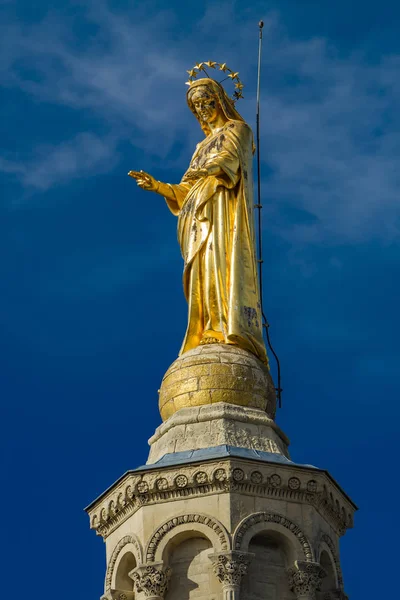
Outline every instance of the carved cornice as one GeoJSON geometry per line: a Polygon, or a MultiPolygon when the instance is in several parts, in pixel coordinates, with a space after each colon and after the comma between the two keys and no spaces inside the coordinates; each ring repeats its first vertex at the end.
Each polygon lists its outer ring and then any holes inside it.
{"type": "Polygon", "coordinates": [[[156,504],[183,498],[231,492],[254,496],[279,499],[308,504],[315,507],[338,535],[343,535],[347,528],[352,527],[354,507],[348,500],[323,472],[304,468],[296,470],[286,465],[251,463],[236,459],[223,460],[156,470],[152,469],[147,472],[129,474],[88,510],[92,527],[97,533],[105,538],[127,518],[145,504],[156,504]]]}

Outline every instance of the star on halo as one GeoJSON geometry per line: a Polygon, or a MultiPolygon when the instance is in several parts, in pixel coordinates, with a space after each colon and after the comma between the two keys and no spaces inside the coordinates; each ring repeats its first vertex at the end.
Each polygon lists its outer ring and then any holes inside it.
{"type": "Polygon", "coordinates": [[[226,64],[227,63],[222,63],[224,64],[220,64],[220,70],[224,72],[229,71],[230,71],[232,70],[228,68],[226,64]]]}
{"type": "Polygon", "coordinates": [[[209,75],[205,67],[215,69],[218,67],[220,71],[227,75],[223,80],[218,83],[222,84],[223,81],[229,78],[235,86],[235,91],[230,101],[233,103],[237,100],[243,97],[242,91],[244,87],[239,77],[239,72],[235,72],[227,66],[227,64],[209,60],[207,61],[197,63],[192,69],[187,71],[189,75],[189,80],[185,82],[189,87],[193,84],[195,79],[200,82],[202,80],[197,78],[200,72],[204,72],[207,78],[209,75]]]}

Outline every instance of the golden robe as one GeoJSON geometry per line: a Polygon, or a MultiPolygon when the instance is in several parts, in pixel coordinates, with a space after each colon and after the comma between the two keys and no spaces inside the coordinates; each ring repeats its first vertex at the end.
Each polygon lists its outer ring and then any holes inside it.
{"type": "Polygon", "coordinates": [[[221,171],[221,175],[204,177],[195,181],[186,179],[184,175],[180,184],[170,186],[173,198],[165,198],[172,213],[178,216],[178,238],[184,262],[183,285],[188,305],[188,326],[181,350],[181,354],[205,342],[207,337],[216,338],[222,343],[235,344],[252,352],[266,363],[267,357],[262,332],[262,323],[257,270],[253,207],[252,153],[253,143],[252,131],[245,122],[229,119],[224,126],[206,137],[196,148],[190,164],[189,170],[218,166],[221,171]]]}

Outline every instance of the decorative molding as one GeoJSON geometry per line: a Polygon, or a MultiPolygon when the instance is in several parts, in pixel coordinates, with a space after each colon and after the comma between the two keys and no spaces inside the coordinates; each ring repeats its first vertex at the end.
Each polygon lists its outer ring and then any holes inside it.
{"type": "Polygon", "coordinates": [[[340,537],[352,523],[352,513],[355,509],[343,496],[339,496],[337,488],[330,484],[324,473],[314,472],[310,480],[310,470],[298,470],[296,478],[293,474],[294,470],[285,466],[267,465],[250,463],[239,460],[226,459],[197,465],[184,465],[141,474],[131,474],[102,500],[89,511],[92,529],[105,538],[118,528],[121,523],[145,504],[153,504],[202,495],[208,495],[235,491],[247,495],[293,501],[313,506],[340,537]]]}
{"type": "Polygon", "coordinates": [[[287,570],[290,589],[295,593],[298,598],[306,598],[310,600],[316,600],[316,593],[320,590],[323,578],[326,574],[319,563],[302,561],[295,561],[295,565],[287,570]]]}
{"type": "Polygon", "coordinates": [[[213,570],[220,583],[224,585],[229,585],[240,586],[241,581],[243,576],[247,574],[249,564],[254,555],[254,554],[231,551],[232,552],[219,553],[209,556],[209,557],[213,564],[213,570]]]}
{"type": "Polygon", "coordinates": [[[301,528],[285,516],[275,513],[259,512],[248,517],[239,525],[234,535],[234,549],[238,551],[245,550],[242,546],[244,536],[251,528],[260,523],[273,523],[282,526],[288,530],[301,544],[305,559],[308,562],[312,562],[314,559],[312,548],[310,543],[301,528]]]}
{"type": "Polygon", "coordinates": [[[121,552],[126,545],[131,544],[133,545],[136,551],[135,559],[139,565],[143,559],[143,551],[140,543],[137,538],[132,535],[128,535],[121,539],[115,547],[113,551],[107,566],[105,581],[105,593],[109,592],[111,589],[112,579],[115,565],[121,552]]]}
{"type": "Polygon", "coordinates": [[[259,471],[253,471],[250,476],[250,479],[253,484],[258,485],[262,484],[263,480],[263,476],[261,472],[259,471]]]}
{"type": "Polygon", "coordinates": [[[334,566],[336,571],[337,581],[339,589],[343,590],[343,577],[339,558],[336,549],[335,545],[333,541],[329,535],[321,532],[319,538],[317,549],[317,557],[320,561],[320,557],[322,550],[321,546],[324,542],[329,549],[332,558],[334,562],[334,566]]]}
{"type": "Polygon", "coordinates": [[[142,564],[129,573],[129,575],[133,581],[137,592],[143,592],[146,598],[152,598],[156,597],[163,598],[168,589],[168,587],[172,571],[170,567],[164,567],[162,563],[142,564]]]}
{"type": "Polygon", "coordinates": [[[288,481],[288,485],[289,489],[293,490],[297,490],[300,489],[301,485],[301,482],[299,478],[295,477],[291,477],[288,481]]]}
{"type": "Polygon", "coordinates": [[[229,536],[222,524],[215,519],[206,515],[200,514],[186,514],[170,519],[157,529],[149,541],[146,552],[146,559],[149,563],[155,561],[156,554],[158,547],[165,536],[174,529],[180,525],[193,524],[197,524],[204,525],[213,530],[218,537],[221,549],[225,551],[229,549],[229,536]]]}

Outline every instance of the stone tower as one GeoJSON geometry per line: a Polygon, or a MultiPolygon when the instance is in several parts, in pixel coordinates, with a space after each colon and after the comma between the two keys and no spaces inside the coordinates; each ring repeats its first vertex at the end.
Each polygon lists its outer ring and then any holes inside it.
{"type": "Polygon", "coordinates": [[[339,539],[352,524],[356,507],[326,470],[293,462],[288,453],[288,439],[275,423],[275,395],[273,383],[267,367],[251,353],[236,346],[217,343],[201,346],[184,354],[166,371],[160,390],[160,411],[164,422],[149,441],[150,451],[147,464],[126,473],[87,508],[92,529],[104,538],[106,546],[106,570],[103,600],[346,600],[339,555],[339,539]]]}

